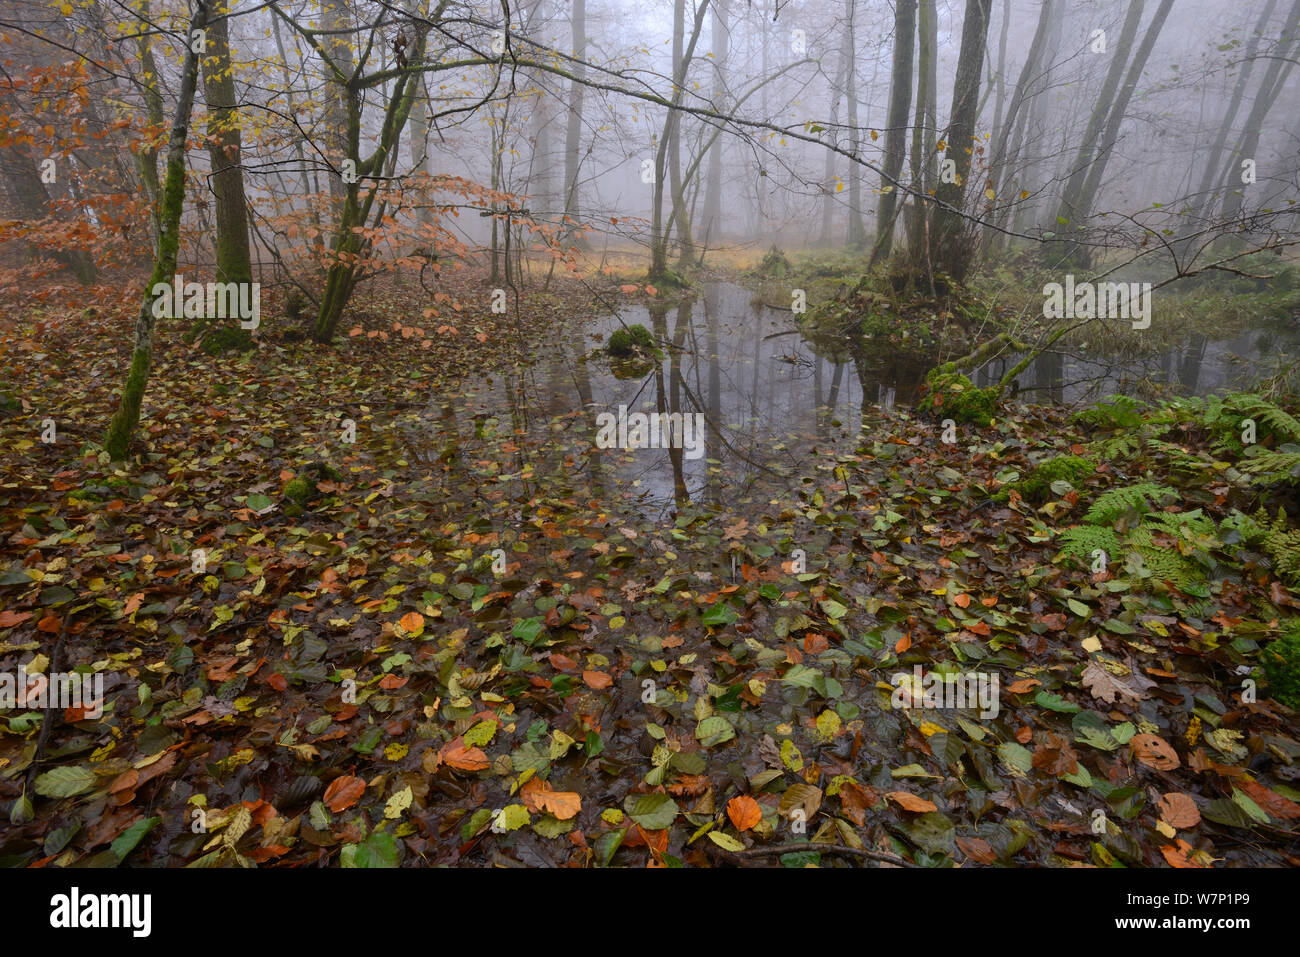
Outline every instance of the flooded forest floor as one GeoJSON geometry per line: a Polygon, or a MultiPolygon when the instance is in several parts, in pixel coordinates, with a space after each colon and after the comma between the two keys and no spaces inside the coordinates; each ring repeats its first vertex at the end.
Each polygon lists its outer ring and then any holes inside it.
{"type": "MultiPolygon", "coordinates": [[[[0,709],[0,864],[392,866],[396,865],[1253,866],[1300,865],[1300,658],[1268,651],[1299,644],[1300,535],[1294,528],[1300,428],[1285,397],[1236,394],[1266,357],[1296,351],[1297,324],[1279,320],[1224,337],[1192,333],[1135,362],[1117,362],[1079,343],[1035,361],[988,427],[944,428],[915,409],[927,366],[888,348],[894,329],[854,356],[805,337],[790,310],[764,306],[751,285],[715,280],[678,299],[626,283],[562,281],[505,316],[477,307],[417,334],[404,286],[368,295],[333,348],[293,340],[280,319],[267,319],[255,351],[211,359],[165,333],[146,397],[135,462],[113,467],[97,448],[128,364],[129,317],[100,328],[48,322],[35,355],[30,328],[1,346],[25,382],[0,411],[0,671],[78,671],[103,678],[101,707],[0,709]],[[702,415],[699,456],[655,448],[600,448],[596,415],[620,408],[702,415]],[[628,365],[605,354],[611,332],[640,323],[653,334],[654,353],[628,365]],[[1139,385],[1159,378],[1178,387],[1159,394],[1139,385]]],[[[976,386],[998,381],[1014,355],[972,374],[976,386]]],[[[454,294],[486,303],[478,276],[454,294]]]]}

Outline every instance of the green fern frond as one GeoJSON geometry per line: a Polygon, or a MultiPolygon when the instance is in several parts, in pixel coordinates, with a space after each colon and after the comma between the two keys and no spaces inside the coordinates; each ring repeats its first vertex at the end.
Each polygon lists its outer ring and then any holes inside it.
{"type": "Polygon", "coordinates": [[[1174,489],[1154,483],[1144,482],[1133,485],[1113,489],[1100,496],[1085,515],[1085,521],[1093,525],[1111,525],[1122,516],[1132,513],[1145,515],[1153,511],[1160,500],[1171,500],[1177,497],[1177,493],[1174,489]]]}
{"type": "Polygon", "coordinates": [[[1084,561],[1090,560],[1094,551],[1100,549],[1105,552],[1109,561],[1119,554],[1123,548],[1120,538],[1112,528],[1083,525],[1067,528],[1061,533],[1058,540],[1061,545],[1061,554],[1084,561]]]}
{"type": "Polygon", "coordinates": [[[1276,520],[1270,521],[1266,513],[1262,509],[1255,515],[1255,520],[1266,530],[1261,544],[1264,552],[1270,557],[1276,576],[1291,587],[1300,586],[1300,529],[1289,528],[1285,512],[1280,510],[1276,520]]]}
{"type": "Polygon", "coordinates": [[[1247,393],[1235,393],[1225,398],[1225,405],[1238,414],[1255,420],[1257,424],[1263,424],[1280,441],[1300,441],[1300,421],[1280,407],[1260,396],[1247,393]]]}
{"type": "Polygon", "coordinates": [[[1253,483],[1268,485],[1280,482],[1291,484],[1300,483],[1300,446],[1289,444],[1276,451],[1265,450],[1257,446],[1247,451],[1247,458],[1238,464],[1238,468],[1243,472],[1251,475],[1253,483]]]}

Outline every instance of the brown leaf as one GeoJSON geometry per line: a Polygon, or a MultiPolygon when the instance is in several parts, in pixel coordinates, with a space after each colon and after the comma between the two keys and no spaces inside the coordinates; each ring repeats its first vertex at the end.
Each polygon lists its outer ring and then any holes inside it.
{"type": "Polygon", "coordinates": [[[1158,770],[1167,771],[1178,767],[1180,763],[1179,757],[1170,744],[1161,737],[1151,734],[1139,734],[1134,736],[1130,742],[1134,756],[1143,764],[1158,770]]]}
{"type": "Polygon", "coordinates": [[[612,683],[612,677],[607,673],[599,671],[584,671],[582,676],[585,683],[593,689],[600,690],[609,687],[612,683]]]}
{"type": "Polygon", "coordinates": [[[865,825],[865,810],[874,806],[879,803],[879,799],[875,791],[870,788],[862,786],[853,781],[845,781],[841,786],[839,795],[845,813],[856,826],[861,827],[865,825]]]}
{"type": "Polygon", "coordinates": [[[1156,686],[1154,682],[1137,673],[1133,673],[1122,679],[1110,673],[1098,661],[1094,660],[1089,662],[1081,677],[1082,684],[1094,697],[1107,703],[1114,703],[1117,696],[1121,697],[1126,703],[1135,703],[1144,699],[1148,689],[1156,686]]]}
{"type": "Polygon", "coordinates": [[[1032,755],[1032,765],[1043,772],[1057,777],[1067,774],[1075,774],[1078,770],[1077,755],[1066,741],[1054,734],[1049,734],[1045,743],[1039,745],[1032,755]]]}
{"type": "Polygon", "coordinates": [[[1166,792],[1161,797],[1158,804],[1159,815],[1161,819],[1174,828],[1185,829],[1195,827],[1202,819],[1198,808],[1192,797],[1184,793],[1176,792],[1166,792]]]}
{"type": "Polygon", "coordinates": [[[973,861],[982,865],[991,865],[996,859],[996,853],[988,842],[978,837],[957,837],[956,842],[966,856],[973,861]]]}
{"type": "Polygon", "coordinates": [[[365,792],[366,786],[364,780],[355,776],[345,775],[337,778],[328,786],[323,796],[323,801],[328,808],[337,813],[355,805],[365,792]]]}
{"type": "Polygon", "coordinates": [[[1243,781],[1238,786],[1262,809],[1273,817],[1284,819],[1293,819],[1300,818],[1300,805],[1254,781],[1243,781]]]}

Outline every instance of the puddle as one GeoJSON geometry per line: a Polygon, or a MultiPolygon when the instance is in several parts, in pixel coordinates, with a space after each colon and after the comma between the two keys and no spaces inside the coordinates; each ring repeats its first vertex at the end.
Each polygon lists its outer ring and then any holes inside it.
{"type": "MultiPolygon", "coordinates": [[[[467,385],[463,396],[439,398],[423,419],[425,435],[410,438],[431,457],[458,463],[466,481],[494,480],[505,487],[545,484],[544,492],[598,500],[611,511],[670,521],[680,500],[715,506],[767,501],[765,489],[784,488],[808,471],[809,452],[852,452],[864,412],[914,404],[932,359],[885,353],[863,355],[861,369],[846,355],[840,363],[816,353],[796,330],[792,314],[752,303],[751,291],[731,283],[706,283],[693,299],[669,305],[628,304],[615,315],[586,323],[580,331],[559,329],[532,366],[467,385]],[[618,415],[622,406],[630,413],[683,413],[700,416],[705,450],[698,458],[665,448],[598,448],[597,415],[618,415]],[[651,331],[665,354],[632,378],[619,378],[601,349],[612,331],[638,322],[651,331]]],[[[1182,394],[1203,394],[1246,384],[1266,357],[1300,352],[1300,326],[1277,324],[1224,340],[1191,335],[1179,346],[1121,362],[1076,351],[1042,354],[1019,377],[1022,398],[1032,402],[1087,403],[1116,392],[1142,396],[1161,383],[1182,394]]],[[[1009,354],[989,363],[971,375],[978,386],[996,383],[1020,358],[1009,354]]]]}

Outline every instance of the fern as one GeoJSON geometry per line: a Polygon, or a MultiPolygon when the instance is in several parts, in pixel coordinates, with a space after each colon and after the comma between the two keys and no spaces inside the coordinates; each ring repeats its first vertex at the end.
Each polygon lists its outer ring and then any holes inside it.
{"type": "Polygon", "coordinates": [[[1202,420],[1214,437],[1214,449],[1221,451],[1230,451],[1238,455],[1247,451],[1241,440],[1242,423],[1248,418],[1255,422],[1258,441],[1262,443],[1300,442],[1300,421],[1282,408],[1260,396],[1248,393],[1231,393],[1221,398],[1211,396],[1202,420]]]}
{"type": "Polygon", "coordinates": [[[1084,561],[1090,560],[1094,551],[1100,548],[1109,557],[1117,556],[1123,550],[1121,541],[1114,529],[1085,525],[1066,528],[1059,537],[1062,554],[1084,561]]]}
{"type": "Polygon", "coordinates": [[[1238,467],[1242,472],[1252,475],[1252,483],[1264,485],[1279,483],[1296,484],[1300,483],[1300,445],[1289,443],[1275,451],[1267,450],[1257,446],[1247,451],[1247,459],[1239,463],[1238,467]]]}
{"type": "Polygon", "coordinates": [[[1085,521],[1093,525],[1111,525],[1120,518],[1131,513],[1145,515],[1154,510],[1156,500],[1177,498],[1177,493],[1174,489],[1153,483],[1145,482],[1110,490],[1098,498],[1085,516],[1085,521]]]}
{"type": "Polygon", "coordinates": [[[1300,421],[1275,404],[1259,396],[1247,393],[1237,393],[1227,397],[1226,404],[1234,411],[1263,425],[1277,438],[1282,441],[1300,441],[1300,421]]]}
{"type": "Polygon", "coordinates": [[[1112,462],[1126,460],[1136,454],[1140,446],[1140,440],[1138,436],[1131,434],[1120,434],[1107,439],[1097,440],[1088,444],[1087,449],[1089,456],[1102,461],[1112,462]]]}
{"type": "Polygon", "coordinates": [[[1285,512],[1280,509],[1276,521],[1270,521],[1266,513],[1262,509],[1255,515],[1255,521],[1266,530],[1261,543],[1263,549],[1270,559],[1276,576],[1290,586],[1300,586],[1300,529],[1289,529],[1285,512]]]}
{"type": "Polygon", "coordinates": [[[1142,423],[1142,404],[1129,396],[1121,395],[1111,395],[1105,400],[1088,409],[1077,412],[1071,418],[1074,422],[1088,424],[1100,429],[1135,428],[1142,423]]]}
{"type": "Polygon", "coordinates": [[[1141,556],[1143,568],[1155,579],[1172,583],[1179,591],[1198,590],[1206,581],[1206,567],[1178,550],[1156,542],[1153,528],[1144,525],[1134,530],[1128,541],[1129,546],[1141,556]]]}

